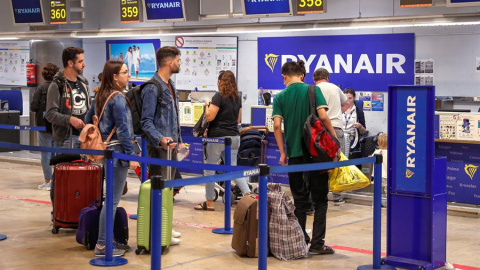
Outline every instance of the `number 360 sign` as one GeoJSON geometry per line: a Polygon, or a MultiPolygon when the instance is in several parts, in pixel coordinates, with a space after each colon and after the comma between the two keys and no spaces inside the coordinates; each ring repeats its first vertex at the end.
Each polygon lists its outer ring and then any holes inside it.
{"type": "Polygon", "coordinates": [[[297,14],[319,13],[323,13],[324,11],[324,4],[325,0],[297,0],[297,14]]]}

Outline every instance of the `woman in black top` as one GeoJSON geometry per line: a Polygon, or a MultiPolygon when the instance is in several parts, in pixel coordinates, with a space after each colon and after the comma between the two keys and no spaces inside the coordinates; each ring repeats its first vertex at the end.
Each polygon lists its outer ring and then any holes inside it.
{"type": "MultiPolygon", "coordinates": [[[[42,71],[42,75],[45,80],[46,81],[35,90],[30,106],[31,111],[35,113],[35,122],[36,126],[45,126],[47,131],[38,131],[38,140],[39,146],[46,147],[54,147],[54,142],[52,137],[51,124],[44,119],[44,115],[46,110],[46,102],[48,89],[55,74],[59,71],[59,67],[52,63],[47,63],[42,71]]],[[[49,163],[52,156],[50,152],[41,151],[41,161],[44,177],[44,181],[37,189],[50,190],[51,186],[50,181],[52,177],[52,169],[49,163]]]]}
{"type": "Polygon", "coordinates": [[[354,152],[359,150],[360,146],[359,140],[360,135],[364,134],[367,130],[366,129],[365,118],[363,110],[355,105],[355,100],[356,94],[354,88],[345,88],[344,93],[347,97],[347,102],[349,105],[345,112],[343,114],[344,127],[343,128],[345,134],[349,134],[350,138],[347,142],[350,142],[350,153],[354,152]]]}
{"type": "MultiPolygon", "coordinates": [[[[240,138],[237,124],[241,123],[241,98],[238,92],[237,86],[233,72],[229,71],[220,71],[218,79],[218,87],[219,91],[213,97],[210,105],[207,104],[205,113],[209,126],[207,137],[216,138],[231,138],[232,142],[231,149],[231,165],[235,166],[237,162],[237,155],[240,144],[240,138]]],[[[217,164],[221,157],[225,158],[224,145],[216,143],[208,143],[206,147],[206,163],[213,164],[217,164]]],[[[214,211],[214,187],[215,183],[206,183],[205,187],[206,191],[206,201],[194,207],[195,210],[205,210],[214,211]]],[[[247,182],[247,178],[240,178],[235,180],[244,195],[251,192],[247,182]]],[[[214,175],[215,171],[205,171],[205,175],[214,175]]]]}

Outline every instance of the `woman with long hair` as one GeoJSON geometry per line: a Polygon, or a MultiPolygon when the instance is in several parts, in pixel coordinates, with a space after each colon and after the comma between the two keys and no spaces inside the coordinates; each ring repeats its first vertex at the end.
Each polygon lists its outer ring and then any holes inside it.
{"type": "MultiPolygon", "coordinates": [[[[52,128],[50,123],[43,118],[46,112],[46,102],[48,89],[55,74],[59,71],[59,67],[52,63],[47,63],[41,72],[45,82],[35,90],[30,107],[31,111],[35,112],[35,126],[45,126],[47,131],[38,131],[38,138],[39,146],[46,147],[54,147],[54,141],[52,137],[52,128]]],[[[41,151],[41,163],[44,175],[44,182],[38,186],[38,189],[46,190],[50,190],[51,186],[50,180],[52,179],[52,169],[49,163],[53,153],[41,151]]]]}
{"type": "MultiPolygon", "coordinates": [[[[240,136],[238,126],[241,122],[241,117],[242,107],[241,98],[239,94],[235,77],[232,71],[220,71],[217,84],[219,92],[214,95],[210,104],[206,104],[205,114],[209,125],[207,137],[214,138],[231,138],[232,142],[231,149],[231,165],[235,166],[237,161],[237,155],[240,144],[240,136]]],[[[211,164],[217,164],[222,156],[225,161],[225,152],[224,145],[216,143],[208,143],[206,147],[206,163],[211,164]]],[[[206,183],[205,187],[206,193],[206,201],[194,207],[195,210],[203,210],[214,211],[214,196],[215,198],[214,187],[215,183],[206,183]]],[[[234,180],[244,195],[251,192],[246,178],[241,178],[234,180]]],[[[204,175],[212,175],[216,172],[206,170],[204,175]]]]}
{"type": "MultiPolygon", "coordinates": [[[[111,138],[108,143],[108,149],[131,155],[135,155],[133,144],[134,135],[133,132],[132,117],[127,98],[122,91],[128,84],[130,76],[129,71],[123,61],[111,60],[105,63],[103,71],[102,81],[94,102],[87,114],[86,119],[86,123],[92,123],[94,117],[100,117],[103,108],[103,114],[98,125],[104,143],[111,134],[111,138]]],[[[113,196],[113,210],[114,216],[125,185],[128,169],[139,166],[137,162],[114,159],[113,196]]],[[[99,235],[94,252],[95,256],[105,256],[106,218],[106,207],[103,207],[101,212],[99,226],[99,235]]],[[[129,250],[129,246],[115,243],[113,254],[115,256],[123,256],[126,251],[129,250]]]]}

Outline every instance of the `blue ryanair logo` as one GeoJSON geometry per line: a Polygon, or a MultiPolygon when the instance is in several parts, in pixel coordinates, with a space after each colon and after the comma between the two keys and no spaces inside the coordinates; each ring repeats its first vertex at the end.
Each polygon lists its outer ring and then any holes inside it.
{"type": "Polygon", "coordinates": [[[41,9],[39,8],[17,8],[13,11],[17,14],[37,14],[41,13],[41,9]]]}

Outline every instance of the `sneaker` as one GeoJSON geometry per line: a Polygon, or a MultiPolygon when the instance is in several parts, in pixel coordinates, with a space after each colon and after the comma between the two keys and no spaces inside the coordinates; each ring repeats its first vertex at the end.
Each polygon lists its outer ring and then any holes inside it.
{"type": "Polygon", "coordinates": [[[182,233],[176,231],[172,229],[172,237],[175,238],[180,238],[182,234],[182,233]]]}
{"type": "Polygon", "coordinates": [[[181,240],[173,237],[172,236],[170,246],[172,246],[180,244],[181,240]]]}
{"type": "Polygon", "coordinates": [[[339,206],[345,204],[345,201],[341,198],[333,201],[335,206],[339,206]]]}
{"type": "Polygon", "coordinates": [[[114,242],[114,245],[117,249],[126,251],[130,251],[130,246],[128,244],[124,244],[116,242],[114,242]]]}
{"type": "Polygon", "coordinates": [[[323,255],[334,254],[335,252],[336,251],[332,248],[328,246],[324,245],[322,249],[320,249],[310,248],[308,253],[310,254],[308,255],[323,255]]]}
{"type": "MultiPolygon", "coordinates": [[[[95,247],[94,254],[95,256],[100,257],[101,257],[105,256],[105,253],[106,247],[100,248],[98,244],[95,247]]],[[[117,249],[119,248],[114,248],[112,253],[113,257],[118,257],[125,256],[123,255],[127,252],[125,250],[117,249]]]]}
{"type": "Polygon", "coordinates": [[[51,187],[51,183],[50,182],[48,183],[45,182],[40,185],[38,187],[39,190],[45,190],[50,191],[51,187]]]}

